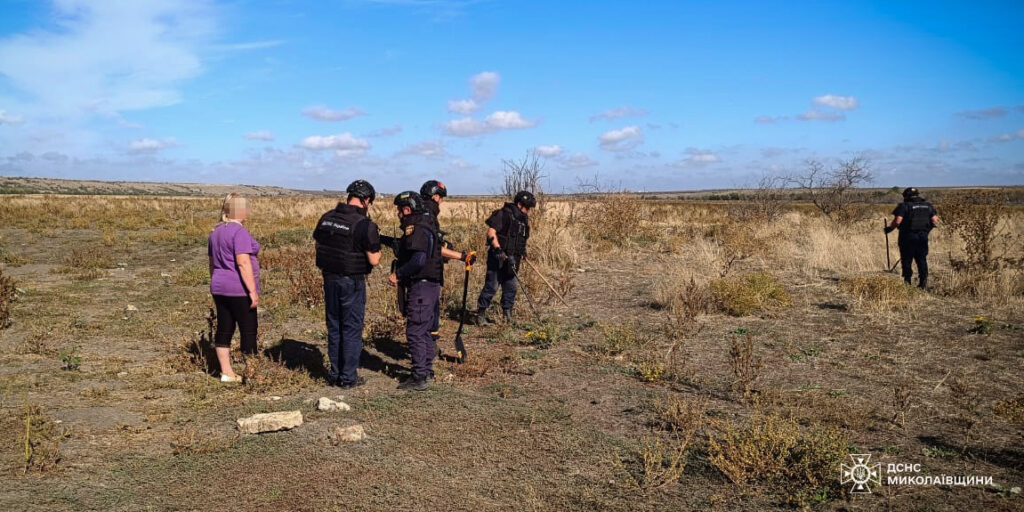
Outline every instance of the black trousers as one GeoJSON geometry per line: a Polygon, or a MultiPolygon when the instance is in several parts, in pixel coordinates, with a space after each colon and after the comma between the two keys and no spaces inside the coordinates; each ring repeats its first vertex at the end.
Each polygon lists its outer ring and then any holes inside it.
{"type": "Polygon", "coordinates": [[[258,322],[257,309],[250,308],[251,300],[246,296],[240,297],[213,295],[217,317],[217,326],[214,338],[215,347],[229,347],[237,325],[240,332],[241,348],[242,353],[251,355],[257,352],[257,342],[258,322]]]}
{"type": "Polygon", "coordinates": [[[928,274],[928,266],[927,262],[928,248],[928,232],[908,232],[900,236],[898,243],[900,253],[901,261],[902,276],[906,283],[910,284],[913,273],[912,264],[916,262],[919,275],[919,285],[923,287],[926,285],[928,274]]]}

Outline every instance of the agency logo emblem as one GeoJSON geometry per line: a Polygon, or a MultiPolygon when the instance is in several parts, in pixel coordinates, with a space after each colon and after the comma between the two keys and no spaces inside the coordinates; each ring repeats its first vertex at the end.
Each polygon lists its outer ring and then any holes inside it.
{"type": "Polygon", "coordinates": [[[840,484],[852,483],[851,493],[871,493],[870,484],[881,485],[880,463],[869,465],[871,454],[850,454],[849,456],[853,465],[841,464],[840,484]]]}

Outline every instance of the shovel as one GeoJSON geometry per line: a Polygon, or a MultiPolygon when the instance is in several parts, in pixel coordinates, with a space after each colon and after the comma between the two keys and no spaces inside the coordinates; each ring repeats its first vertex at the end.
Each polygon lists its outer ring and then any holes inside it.
{"type": "MultiPolygon", "coordinates": [[[[462,308],[460,316],[460,320],[455,339],[456,359],[460,364],[465,362],[466,355],[466,351],[464,343],[462,339],[462,333],[467,312],[466,307],[468,291],[468,284],[472,264],[467,263],[465,267],[465,275],[462,302],[462,308]]],[[[476,252],[470,252],[467,260],[472,260],[476,252]]]]}

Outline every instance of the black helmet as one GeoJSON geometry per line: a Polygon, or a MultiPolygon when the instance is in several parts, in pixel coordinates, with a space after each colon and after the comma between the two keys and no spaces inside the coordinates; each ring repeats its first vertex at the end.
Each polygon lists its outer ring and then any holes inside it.
{"type": "Polygon", "coordinates": [[[404,207],[409,206],[414,213],[423,212],[425,209],[424,199],[417,193],[413,191],[405,191],[395,196],[393,203],[395,206],[404,207]]]}
{"type": "Polygon", "coordinates": [[[346,192],[352,197],[356,197],[362,199],[368,199],[371,204],[375,198],[375,190],[371,184],[364,180],[355,180],[347,187],[346,192]]]}
{"type": "Polygon", "coordinates": [[[536,198],[531,192],[523,190],[525,191],[520,191],[515,195],[514,202],[516,204],[520,204],[528,208],[534,208],[536,205],[536,198]]]}
{"type": "Polygon", "coordinates": [[[902,196],[906,199],[919,196],[920,194],[918,189],[913,187],[908,187],[902,192],[902,196]]]}
{"type": "Polygon", "coordinates": [[[445,186],[442,182],[435,180],[429,180],[422,185],[420,189],[420,195],[425,199],[433,198],[431,197],[436,194],[443,198],[447,196],[447,191],[445,186]]]}

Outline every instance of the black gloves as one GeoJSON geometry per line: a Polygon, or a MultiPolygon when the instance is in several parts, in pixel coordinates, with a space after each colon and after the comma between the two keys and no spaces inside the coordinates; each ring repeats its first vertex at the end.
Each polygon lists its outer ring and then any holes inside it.
{"type": "Polygon", "coordinates": [[[499,263],[503,265],[508,261],[509,257],[503,250],[499,249],[496,250],[496,255],[495,255],[499,263]]]}
{"type": "Polygon", "coordinates": [[[884,232],[887,234],[891,232],[895,229],[895,227],[891,225],[884,227],[884,232]]]}
{"type": "Polygon", "coordinates": [[[462,252],[461,254],[460,261],[462,261],[468,265],[474,264],[476,260],[476,253],[470,253],[462,252]]]}

